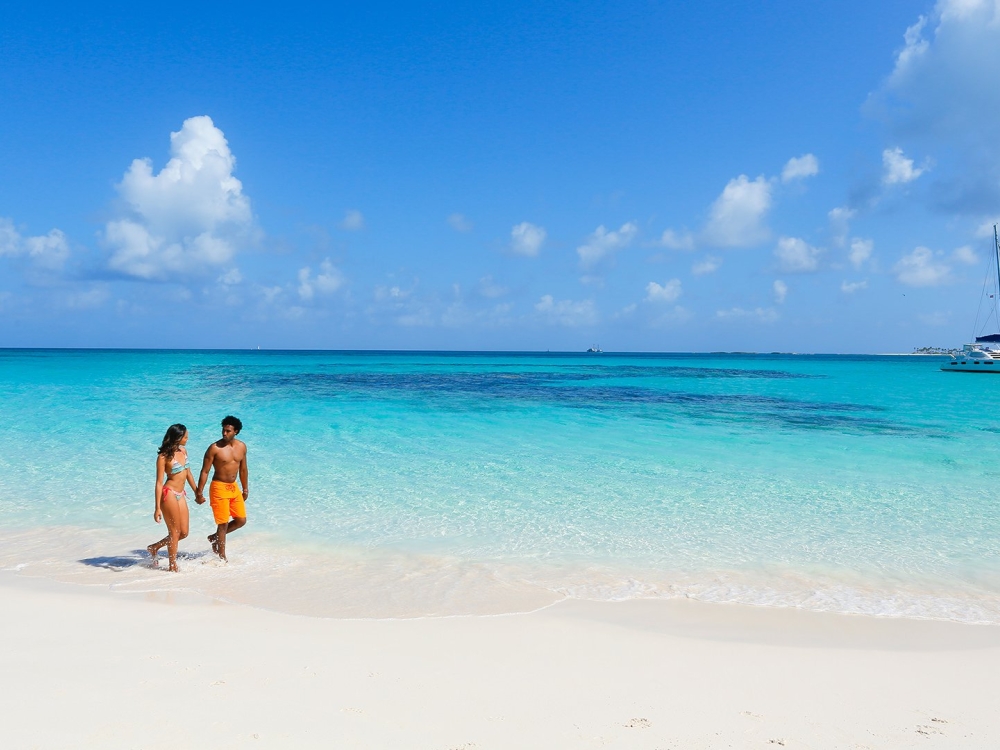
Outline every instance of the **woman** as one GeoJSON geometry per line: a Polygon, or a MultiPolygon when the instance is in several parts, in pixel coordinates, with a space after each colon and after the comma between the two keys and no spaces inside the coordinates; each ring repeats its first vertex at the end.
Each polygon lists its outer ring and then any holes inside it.
{"type": "Polygon", "coordinates": [[[168,532],[167,536],[147,547],[154,565],[158,564],[158,551],[166,544],[169,555],[169,571],[178,572],[176,561],[178,541],[187,537],[189,530],[189,513],[186,500],[185,482],[189,483],[194,491],[197,485],[189,468],[186,446],[188,433],[184,424],[173,424],[167,430],[159,449],[156,464],[155,503],[154,520],[158,523],[164,518],[168,532]]]}

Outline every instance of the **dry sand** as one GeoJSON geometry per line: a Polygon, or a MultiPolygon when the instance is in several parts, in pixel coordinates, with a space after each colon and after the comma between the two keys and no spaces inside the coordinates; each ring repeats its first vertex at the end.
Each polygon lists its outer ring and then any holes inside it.
{"type": "Polygon", "coordinates": [[[403,620],[336,620],[288,615],[172,594],[130,595],[0,573],[0,745],[4,748],[476,748],[1000,748],[1000,627],[866,618],[682,601],[566,602],[524,615],[403,620]]]}

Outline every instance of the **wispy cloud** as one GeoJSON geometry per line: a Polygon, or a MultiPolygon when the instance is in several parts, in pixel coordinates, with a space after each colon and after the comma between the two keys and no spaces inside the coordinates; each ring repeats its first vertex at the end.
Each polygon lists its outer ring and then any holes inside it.
{"type": "Polygon", "coordinates": [[[662,234],[659,244],[670,249],[677,250],[690,251],[696,249],[696,242],[693,234],[687,231],[677,232],[671,229],[667,229],[662,234]]]}
{"type": "Polygon", "coordinates": [[[971,246],[966,245],[956,248],[953,252],[951,257],[955,261],[963,264],[972,266],[980,264],[980,259],[971,246]]]}
{"type": "Polygon", "coordinates": [[[481,296],[490,299],[495,299],[506,295],[509,291],[509,289],[495,282],[491,274],[481,278],[479,281],[478,291],[481,296]]]}
{"type": "Polygon", "coordinates": [[[831,240],[834,246],[841,247],[845,244],[850,228],[850,221],[856,216],[857,211],[846,206],[840,206],[830,210],[828,214],[831,236],[831,240]]]}
{"type": "Polygon", "coordinates": [[[348,231],[362,231],[366,226],[365,219],[361,211],[356,209],[350,209],[345,212],[344,217],[338,225],[341,229],[348,231]]]}
{"type": "Polygon", "coordinates": [[[777,311],[772,308],[763,308],[759,307],[752,309],[746,309],[738,307],[734,307],[727,310],[717,310],[716,314],[716,318],[720,320],[729,320],[748,319],[763,323],[772,323],[779,319],[780,316],[777,311]]]}
{"type": "Polygon", "coordinates": [[[511,233],[510,250],[515,254],[527,257],[537,257],[547,237],[547,232],[543,227],[527,222],[522,222],[512,228],[511,233]]]}
{"type": "Polygon", "coordinates": [[[866,289],[868,286],[867,280],[863,280],[855,282],[849,282],[845,280],[841,284],[841,291],[846,294],[852,294],[858,291],[866,289]]]}
{"type": "Polygon", "coordinates": [[[708,255],[700,261],[696,263],[692,266],[692,273],[696,276],[704,275],[713,273],[721,267],[722,263],[721,259],[712,255],[708,255]]]}
{"type": "Polygon", "coordinates": [[[788,290],[787,284],[781,280],[774,280],[772,287],[774,298],[776,304],[783,304],[786,298],[788,290]]]}
{"type": "Polygon", "coordinates": [[[473,223],[461,213],[453,213],[447,217],[447,222],[453,230],[464,233],[472,231],[474,227],[473,223]]]}
{"type": "Polygon", "coordinates": [[[556,301],[552,295],[543,295],[534,307],[537,314],[548,323],[571,327],[592,325],[598,322],[599,316],[592,300],[575,301],[569,300],[556,301]]]}

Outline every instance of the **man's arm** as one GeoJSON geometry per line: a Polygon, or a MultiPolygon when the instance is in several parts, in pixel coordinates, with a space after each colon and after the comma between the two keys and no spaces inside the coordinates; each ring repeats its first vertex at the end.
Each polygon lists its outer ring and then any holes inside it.
{"type": "Polygon", "coordinates": [[[244,502],[248,498],[249,494],[248,475],[247,452],[245,444],[244,445],[244,450],[239,469],[239,476],[243,491],[244,502]]]}
{"type": "Polygon", "coordinates": [[[213,442],[206,451],[203,461],[203,464],[199,479],[198,485],[196,491],[196,501],[200,503],[204,502],[203,492],[213,460],[215,445],[213,442]]]}

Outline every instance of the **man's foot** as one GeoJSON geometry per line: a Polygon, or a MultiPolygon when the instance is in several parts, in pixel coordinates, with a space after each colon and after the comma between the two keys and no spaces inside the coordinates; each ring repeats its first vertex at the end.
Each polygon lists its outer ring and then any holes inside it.
{"type": "Polygon", "coordinates": [[[214,554],[219,554],[218,535],[217,533],[213,533],[207,537],[208,541],[210,542],[212,550],[214,554]]]}
{"type": "Polygon", "coordinates": [[[158,551],[159,547],[154,544],[151,544],[146,548],[151,557],[152,564],[154,567],[158,566],[158,551]]]}

